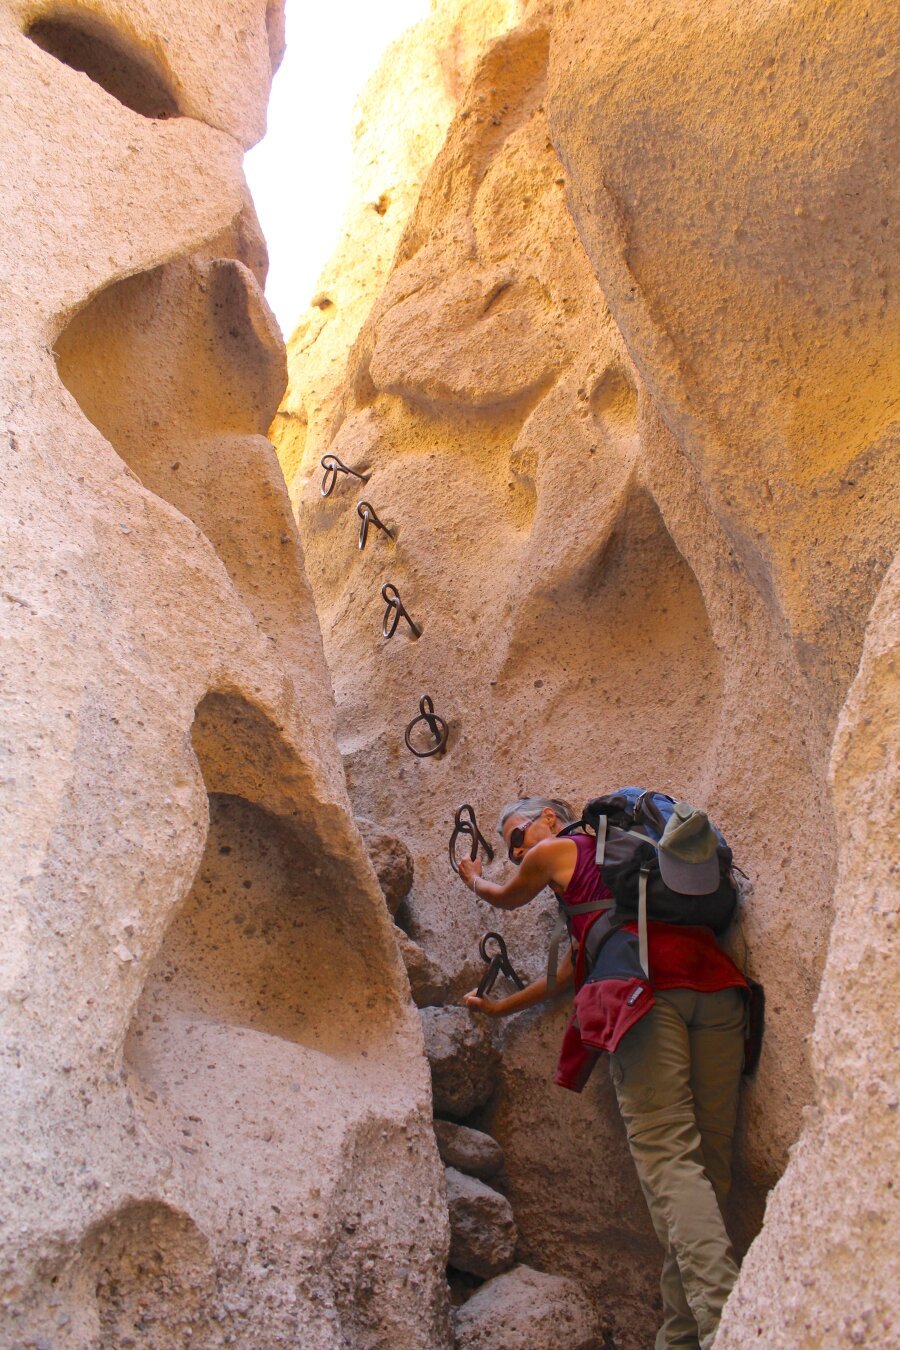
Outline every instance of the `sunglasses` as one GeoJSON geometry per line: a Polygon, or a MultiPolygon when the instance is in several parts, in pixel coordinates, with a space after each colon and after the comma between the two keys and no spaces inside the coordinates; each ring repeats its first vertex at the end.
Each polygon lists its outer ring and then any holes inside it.
{"type": "Polygon", "coordinates": [[[514,856],[516,852],[524,847],[524,841],[526,832],[538,817],[534,817],[528,821],[523,825],[515,827],[511,832],[509,841],[508,858],[516,866],[520,865],[521,859],[514,856]]]}

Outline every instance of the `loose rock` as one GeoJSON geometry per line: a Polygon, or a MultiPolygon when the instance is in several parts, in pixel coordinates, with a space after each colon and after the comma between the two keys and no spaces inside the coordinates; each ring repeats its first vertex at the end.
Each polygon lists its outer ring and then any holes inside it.
{"type": "Polygon", "coordinates": [[[478,1180],[449,1167],[445,1170],[451,1234],[449,1264],[456,1269],[487,1278],[496,1275],[509,1268],[513,1264],[517,1233],[516,1224],[509,1201],[502,1195],[478,1180]]]}
{"type": "Polygon", "coordinates": [[[440,1155],[445,1164],[469,1175],[484,1179],[493,1176],[502,1168],[504,1159],[503,1150],[494,1138],[483,1132],[449,1121],[435,1120],[434,1129],[440,1155]]]}
{"type": "Polygon", "coordinates": [[[390,912],[394,916],[412,887],[414,875],[414,865],[412,855],[403,841],[385,830],[375,822],[366,818],[357,818],[357,824],[369,854],[390,912]]]}
{"type": "Polygon", "coordinates": [[[411,939],[403,930],[395,926],[395,938],[399,947],[406,969],[414,1002],[420,1008],[444,1003],[448,993],[448,982],[440,966],[432,960],[422,947],[411,939]]]}
{"type": "Polygon", "coordinates": [[[541,1273],[522,1264],[484,1284],[454,1315],[457,1350],[598,1350],[602,1345],[596,1309],[580,1284],[569,1278],[541,1273]]]}
{"type": "Polygon", "coordinates": [[[427,1007],[420,1012],[425,1042],[425,1050],[431,1066],[435,1113],[461,1118],[468,1115],[488,1100],[494,1090],[499,1069],[499,1055],[491,1043],[487,1030],[476,1023],[466,1010],[460,1007],[438,1008],[427,1007]]]}

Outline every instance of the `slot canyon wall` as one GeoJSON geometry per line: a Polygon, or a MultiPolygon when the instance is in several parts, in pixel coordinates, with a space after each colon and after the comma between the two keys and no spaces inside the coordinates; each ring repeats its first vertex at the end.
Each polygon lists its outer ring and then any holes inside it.
{"type": "MultiPolygon", "coordinates": [[[[354,809],[405,840],[415,859],[415,885],[396,919],[428,956],[428,1003],[453,1002],[478,979],[477,938],[488,927],[504,933],[517,967],[531,978],[542,972],[554,903],[502,915],[477,902],[448,869],[447,844],[456,805],[470,801],[489,836],[502,803],[523,793],[584,798],[625,782],[651,784],[709,806],[749,878],[732,951],[767,988],[767,1035],[759,1072],[744,1088],[731,1227],[748,1260],[719,1337],[724,1346],[893,1344],[894,1119],[898,1100],[887,1029],[896,1016],[895,877],[897,697],[888,570],[897,548],[897,307],[888,272],[896,247],[890,167],[897,145],[888,5],[561,0],[534,4],[483,53],[404,227],[388,276],[379,248],[365,295],[355,279],[374,251],[349,225],[318,301],[291,344],[291,387],[272,430],[296,508],[337,704],[337,735],[354,809]],[[447,753],[415,760],[402,738],[424,692],[451,727],[447,753]],[[381,638],[382,583],[394,583],[421,633],[381,638]],[[346,477],[323,499],[319,458],[328,451],[369,476],[365,485],[346,477]],[[362,498],[390,529],[356,548],[362,498]]],[[[494,1099],[471,1119],[500,1140],[522,1258],[544,1270],[583,1274],[618,1347],[648,1344],[659,1258],[603,1070],[578,1098],[550,1084],[567,1009],[557,1006],[492,1028],[504,1062],[494,1099]]]]}
{"type": "Polygon", "coordinates": [[[268,86],[282,47],[280,0],[209,3],[7,0],[0,7],[3,239],[0,249],[3,575],[2,821],[0,1342],[9,1347],[219,1346],[446,1346],[450,1341],[444,1264],[449,1237],[422,1036],[381,890],[354,822],[335,741],[333,700],[296,526],[267,430],[286,385],[284,344],[261,293],[267,258],[242,173],[242,153],[263,134],[268,86]]]}
{"type": "MultiPolygon", "coordinates": [[[[314,1350],[450,1350],[447,1192],[431,1126],[433,1102],[417,1002],[452,1005],[479,977],[478,936],[500,929],[523,975],[541,973],[554,906],[543,899],[516,915],[485,910],[450,872],[446,848],[456,805],[470,801],[490,836],[499,806],[522,791],[584,797],[623,782],[646,782],[709,805],[749,878],[734,952],[766,986],[770,1011],[762,1065],[744,1092],[732,1229],[747,1258],[717,1345],[799,1347],[895,1344],[896,968],[896,437],[892,430],[897,305],[888,283],[892,118],[888,6],[626,0],[444,0],[390,51],[359,103],[355,194],[341,242],[287,354],[262,294],[267,259],[240,163],[264,131],[266,94],[283,45],[280,0],[4,0],[0,7],[3,127],[2,353],[2,776],[0,1343],[14,1347],[297,1345],[314,1350]],[[392,922],[372,861],[379,828],[408,845],[415,877],[392,922]],[[416,760],[402,738],[424,692],[451,729],[444,756],[416,760]],[[423,631],[383,640],[381,584],[390,581],[423,631]],[[330,451],[371,476],[321,497],[319,458],[330,451]],[[356,547],[362,496],[392,530],[356,547]]],[[[642,1350],[652,1335],[659,1258],[602,1065],[581,1097],[550,1083],[567,1010],[561,1004],[490,1028],[503,1057],[491,1099],[465,1118],[500,1141],[520,1263],[580,1277],[594,1298],[604,1346],[642,1350]]]]}

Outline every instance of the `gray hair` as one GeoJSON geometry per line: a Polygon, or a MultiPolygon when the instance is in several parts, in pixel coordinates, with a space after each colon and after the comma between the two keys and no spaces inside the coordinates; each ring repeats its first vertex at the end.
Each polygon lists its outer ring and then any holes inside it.
{"type": "Polygon", "coordinates": [[[571,823],[577,819],[574,809],[568,802],[562,799],[553,799],[538,797],[526,797],[507,803],[501,810],[497,831],[502,835],[505,824],[514,815],[524,815],[530,820],[536,820],[546,808],[552,809],[559,820],[566,824],[571,823]]]}

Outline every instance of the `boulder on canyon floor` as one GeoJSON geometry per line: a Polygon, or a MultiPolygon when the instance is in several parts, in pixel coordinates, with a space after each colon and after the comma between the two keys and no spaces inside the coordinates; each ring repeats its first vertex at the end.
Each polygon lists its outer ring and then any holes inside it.
{"type": "Polygon", "coordinates": [[[566,1277],[550,1275],[520,1265],[486,1282],[454,1315],[457,1350],[598,1350],[602,1343],[596,1310],[580,1283],[566,1277]]]}

